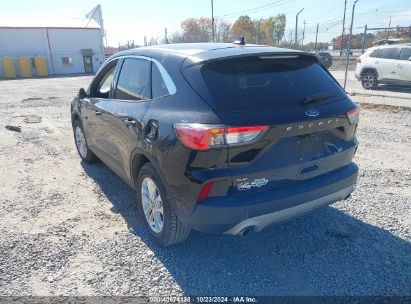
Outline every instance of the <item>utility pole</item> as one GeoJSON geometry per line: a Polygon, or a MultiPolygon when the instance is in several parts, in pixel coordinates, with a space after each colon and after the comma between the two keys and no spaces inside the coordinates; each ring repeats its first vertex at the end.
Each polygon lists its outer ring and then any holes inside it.
{"type": "Polygon", "coordinates": [[[256,33],[257,35],[256,40],[256,44],[260,44],[260,27],[261,19],[257,21],[257,33],[256,33]]]}
{"type": "Polygon", "coordinates": [[[317,43],[318,33],[319,27],[319,23],[317,23],[316,32],[315,44],[314,51],[318,50],[317,49],[317,43]]]}
{"type": "Polygon", "coordinates": [[[215,30],[214,19],[213,4],[213,0],[211,0],[211,9],[212,19],[211,17],[212,21],[212,42],[215,42],[215,30]]]}
{"type": "Polygon", "coordinates": [[[388,25],[389,28],[387,32],[387,35],[386,42],[388,42],[388,40],[390,37],[389,38],[390,34],[391,22],[391,17],[390,15],[389,26],[388,25]]]}
{"type": "Polygon", "coordinates": [[[345,90],[347,79],[348,65],[351,48],[351,40],[352,32],[354,17],[355,8],[356,4],[359,0],[355,0],[353,4],[352,11],[351,23],[350,27],[350,31],[348,41],[348,46],[346,54],[346,66],[345,71],[344,86],[344,90],[345,90]]]}
{"type": "Polygon", "coordinates": [[[165,28],[165,44],[168,44],[169,43],[168,38],[167,32],[167,28],[165,28]]]}
{"type": "Polygon", "coordinates": [[[367,38],[366,35],[367,37],[367,25],[365,25],[364,30],[363,38],[362,43],[362,52],[361,54],[365,53],[364,52],[364,50],[367,38]]]}
{"type": "Polygon", "coordinates": [[[147,46],[147,39],[145,35],[144,38],[144,46],[147,46]]]}
{"type": "Polygon", "coordinates": [[[303,30],[302,41],[301,45],[302,43],[302,47],[304,50],[304,44],[305,30],[306,21],[304,19],[303,26],[303,30]]]}
{"type": "Polygon", "coordinates": [[[296,14],[296,18],[295,33],[295,48],[297,45],[297,40],[298,24],[298,17],[300,13],[305,9],[303,8],[296,14]]]}
{"type": "Polygon", "coordinates": [[[343,45],[345,29],[345,24],[346,10],[347,0],[345,0],[344,7],[343,21],[342,30],[341,38],[340,49],[340,57],[342,54],[343,45]]]}

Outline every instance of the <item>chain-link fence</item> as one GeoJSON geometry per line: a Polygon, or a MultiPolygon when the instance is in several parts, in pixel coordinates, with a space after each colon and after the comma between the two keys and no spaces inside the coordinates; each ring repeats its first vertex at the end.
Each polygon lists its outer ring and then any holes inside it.
{"type": "Polygon", "coordinates": [[[364,28],[364,32],[360,35],[362,47],[361,49],[353,50],[353,55],[349,57],[347,68],[347,72],[336,69],[332,72],[338,80],[344,78],[345,90],[351,94],[360,94],[364,96],[374,97],[368,100],[378,103],[402,104],[404,99],[411,100],[411,45],[410,40],[411,32],[410,28],[391,27],[387,28],[370,27],[366,25],[364,28]]]}
{"type": "MultiPolygon", "coordinates": [[[[297,49],[315,53],[319,59],[329,70],[350,95],[356,96],[356,100],[373,103],[411,106],[411,26],[406,18],[408,13],[400,14],[388,5],[381,6],[371,11],[369,7],[359,7],[356,13],[352,5],[357,1],[348,1],[345,17],[342,16],[340,11],[332,10],[327,18],[315,21],[311,20],[300,20],[297,28],[287,28],[281,41],[276,46],[297,49]],[[373,15],[373,24],[363,24],[369,21],[369,14],[373,15]],[[388,15],[395,13],[393,19],[388,15]]],[[[256,32],[255,37],[264,37],[261,26],[256,26],[256,32]]],[[[267,44],[263,39],[257,39],[257,43],[267,44]]],[[[261,25],[258,20],[256,25],[261,25]]]]}
{"type": "MultiPolygon", "coordinates": [[[[315,31],[316,42],[305,44],[300,40],[299,48],[308,51],[314,51],[323,63],[349,94],[364,102],[397,105],[406,105],[411,106],[411,26],[408,26],[407,21],[399,20],[399,14],[394,18],[389,17],[390,12],[388,8],[373,12],[375,23],[359,25],[365,18],[363,12],[354,13],[354,20],[350,36],[352,8],[347,6],[347,17],[343,31],[343,18],[338,18],[318,21],[317,26],[313,24],[305,27],[305,34],[311,34],[315,31]],[[329,36],[331,31],[334,37],[327,45],[316,41],[324,41],[325,36],[329,36]],[[402,26],[396,24],[404,24],[402,26]]],[[[304,33],[299,35],[300,39],[304,37],[304,33]]]]}

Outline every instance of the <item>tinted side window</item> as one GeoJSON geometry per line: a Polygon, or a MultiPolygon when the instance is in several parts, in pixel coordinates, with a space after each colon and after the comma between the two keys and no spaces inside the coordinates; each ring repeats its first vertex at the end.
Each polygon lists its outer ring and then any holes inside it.
{"type": "Polygon", "coordinates": [[[113,79],[114,71],[116,66],[113,66],[107,73],[107,74],[103,76],[103,78],[99,84],[97,89],[97,93],[98,97],[104,98],[108,98],[109,93],[113,79]]]}
{"type": "Polygon", "coordinates": [[[374,57],[386,59],[397,59],[398,57],[398,48],[393,47],[391,48],[384,48],[378,49],[374,51],[370,54],[370,57],[374,57]]]}
{"type": "Polygon", "coordinates": [[[121,70],[117,85],[115,97],[116,99],[131,100],[143,100],[151,98],[151,86],[150,82],[151,68],[151,61],[146,60],[142,59],[132,58],[128,58],[124,60],[121,70]]]}
{"type": "Polygon", "coordinates": [[[372,51],[370,55],[368,56],[378,58],[382,58],[382,49],[377,49],[373,51],[372,51]]]}
{"type": "Polygon", "coordinates": [[[109,98],[109,95],[111,87],[113,80],[114,73],[117,65],[118,60],[116,60],[112,62],[101,71],[96,77],[95,81],[92,85],[91,87],[90,94],[91,97],[104,98],[109,98]]]}
{"type": "Polygon", "coordinates": [[[383,57],[381,58],[390,59],[397,59],[398,57],[397,52],[398,54],[398,49],[396,48],[384,48],[382,54],[383,57]]]}
{"type": "Polygon", "coordinates": [[[400,60],[409,60],[411,56],[411,48],[402,48],[401,51],[400,56],[400,60]]]}
{"type": "Polygon", "coordinates": [[[152,64],[152,94],[153,98],[155,98],[165,96],[170,94],[165,82],[156,64],[152,64]]]}

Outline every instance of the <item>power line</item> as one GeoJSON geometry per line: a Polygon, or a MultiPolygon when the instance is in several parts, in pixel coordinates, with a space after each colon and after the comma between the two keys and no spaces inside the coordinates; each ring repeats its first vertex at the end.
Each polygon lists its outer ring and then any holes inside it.
{"type": "MultiPolygon", "coordinates": [[[[268,7],[273,6],[282,2],[287,1],[291,2],[296,0],[278,0],[274,2],[273,2],[260,6],[245,10],[239,11],[232,13],[217,16],[215,16],[219,18],[224,17],[236,16],[242,14],[251,12],[255,13],[262,10],[267,8],[268,7]]],[[[285,4],[284,2],[283,4],[285,4]]]]}
{"type": "MultiPolygon", "coordinates": [[[[332,28],[338,25],[342,22],[342,19],[338,18],[334,18],[320,22],[320,29],[322,30],[326,30],[330,28],[332,28]]],[[[316,25],[311,25],[306,28],[306,31],[315,31],[316,27],[316,25]]]]}
{"type": "MultiPolygon", "coordinates": [[[[365,9],[367,10],[362,10],[355,14],[359,15],[370,14],[370,12],[374,11],[378,11],[378,10],[390,7],[391,8],[396,4],[403,2],[405,2],[405,0],[402,0],[394,2],[393,1],[388,4],[383,5],[378,7],[373,7],[365,9]]],[[[383,10],[385,11],[381,13],[386,13],[387,11],[388,10],[383,10]]],[[[397,9],[397,10],[394,11],[402,11],[397,9]]],[[[395,10],[390,10],[393,11],[395,10]]]]}

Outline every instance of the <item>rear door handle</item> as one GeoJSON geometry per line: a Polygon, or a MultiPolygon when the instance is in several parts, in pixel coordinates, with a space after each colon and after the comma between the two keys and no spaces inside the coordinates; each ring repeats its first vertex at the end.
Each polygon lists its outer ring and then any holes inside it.
{"type": "Polygon", "coordinates": [[[98,111],[95,111],[95,115],[98,116],[102,115],[102,112],[98,111]]]}
{"type": "Polygon", "coordinates": [[[137,125],[135,124],[137,124],[135,120],[131,119],[127,119],[123,121],[123,122],[126,127],[131,127],[129,126],[133,127],[137,125]]]}

